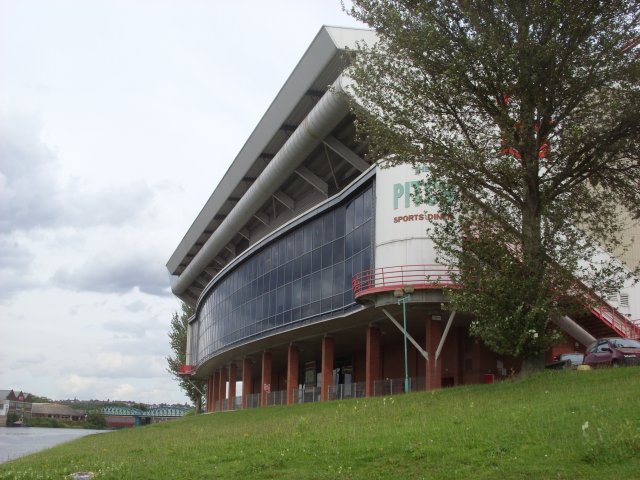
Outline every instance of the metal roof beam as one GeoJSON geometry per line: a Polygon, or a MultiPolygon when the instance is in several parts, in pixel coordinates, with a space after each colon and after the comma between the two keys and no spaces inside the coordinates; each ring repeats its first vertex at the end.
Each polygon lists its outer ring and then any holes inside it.
{"type": "Polygon", "coordinates": [[[217,263],[221,268],[224,268],[226,264],[226,262],[218,256],[217,255],[214,259],[213,257],[213,262],[217,263]]]}
{"type": "Polygon", "coordinates": [[[266,226],[269,226],[270,224],[268,215],[267,215],[262,212],[258,211],[253,214],[254,217],[266,226]]]}
{"type": "Polygon", "coordinates": [[[204,271],[206,272],[213,277],[217,276],[218,270],[215,269],[210,267],[206,267],[204,271]]]}
{"type": "MultiPolygon", "coordinates": [[[[266,207],[266,203],[272,195],[315,149],[324,137],[331,132],[349,113],[347,102],[342,95],[344,78],[340,76],[332,83],[333,87],[323,96],[307,115],[304,121],[285,142],[274,158],[261,173],[259,178],[248,189],[194,258],[177,279],[172,282],[172,290],[177,296],[185,291],[198,275],[224,247],[228,243],[238,234],[238,230],[245,227],[248,217],[266,207]]],[[[174,270],[173,265],[175,256],[184,254],[182,242],[180,252],[176,252],[168,265],[170,271],[174,270]]],[[[235,183],[224,190],[234,189],[235,183]]],[[[224,200],[230,195],[225,193],[224,200]]]]}
{"type": "Polygon", "coordinates": [[[196,306],[195,305],[198,299],[198,295],[191,291],[192,290],[188,290],[183,293],[181,297],[181,298],[189,300],[191,300],[192,305],[196,306]]]}
{"type": "Polygon", "coordinates": [[[303,166],[296,168],[295,173],[308,183],[315,188],[326,197],[328,196],[328,185],[325,181],[310,170],[303,166]]]}
{"type": "Polygon", "coordinates": [[[273,197],[281,203],[287,208],[292,211],[294,211],[295,205],[295,203],[293,199],[288,195],[282,191],[278,191],[274,192],[273,197]]]}
{"type": "Polygon", "coordinates": [[[251,241],[251,236],[249,230],[245,228],[244,228],[240,230],[239,231],[238,233],[247,240],[251,241]]]}
{"type": "Polygon", "coordinates": [[[329,148],[337,154],[344,160],[361,172],[363,172],[369,168],[369,164],[354,152],[336,138],[330,135],[324,139],[323,143],[329,148]]]}

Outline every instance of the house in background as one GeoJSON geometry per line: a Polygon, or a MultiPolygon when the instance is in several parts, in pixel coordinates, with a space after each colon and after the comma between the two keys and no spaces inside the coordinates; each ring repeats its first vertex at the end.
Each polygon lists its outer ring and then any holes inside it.
{"type": "Polygon", "coordinates": [[[12,390],[0,390],[0,425],[6,425],[7,418],[10,413],[15,413],[20,417],[31,417],[32,407],[32,402],[33,398],[31,394],[26,394],[21,391],[17,394],[12,390]]]}
{"type": "Polygon", "coordinates": [[[51,403],[33,403],[31,414],[32,418],[48,418],[66,421],[81,421],[85,419],[85,412],[82,410],[76,410],[66,405],[51,403]]]}

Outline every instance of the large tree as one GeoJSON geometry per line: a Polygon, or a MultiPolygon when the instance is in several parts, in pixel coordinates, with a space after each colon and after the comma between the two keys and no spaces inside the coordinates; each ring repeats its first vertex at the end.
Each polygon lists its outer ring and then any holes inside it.
{"type": "Polygon", "coordinates": [[[619,288],[628,272],[616,261],[597,253],[600,245],[611,251],[619,248],[623,214],[640,217],[639,148],[640,110],[638,34],[640,9],[637,0],[584,0],[576,3],[553,0],[425,0],[354,0],[351,15],[374,28],[380,38],[376,45],[361,45],[352,67],[358,128],[368,136],[372,158],[426,165],[428,170],[421,194],[438,203],[452,221],[435,224],[431,229],[441,260],[459,268],[455,278],[464,288],[450,293],[453,307],[476,314],[471,330],[497,352],[537,359],[555,338],[549,320],[575,306],[576,278],[600,292],[619,288]]]}
{"type": "Polygon", "coordinates": [[[174,353],[173,356],[167,357],[168,367],[168,371],[174,375],[178,381],[180,386],[187,396],[193,403],[196,409],[196,412],[200,412],[202,405],[205,386],[205,381],[192,379],[187,376],[181,375],[181,367],[186,364],[187,337],[188,329],[188,321],[194,314],[193,308],[189,305],[182,302],[182,313],[174,312],[171,321],[169,335],[171,347],[174,353]]]}

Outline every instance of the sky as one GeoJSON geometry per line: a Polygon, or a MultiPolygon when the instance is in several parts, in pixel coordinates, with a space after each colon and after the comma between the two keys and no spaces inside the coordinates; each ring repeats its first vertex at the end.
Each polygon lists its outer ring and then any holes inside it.
{"type": "Polygon", "coordinates": [[[183,403],[188,401],[166,368],[169,325],[173,312],[180,311],[180,303],[171,293],[165,264],[195,218],[322,25],[364,27],[342,11],[340,0],[237,0],[233,2],[218,0],[135,0],[0,0],[0,389],[19,390],[59,400],[67,398],[125,400],[149,403],[183,403]]]}

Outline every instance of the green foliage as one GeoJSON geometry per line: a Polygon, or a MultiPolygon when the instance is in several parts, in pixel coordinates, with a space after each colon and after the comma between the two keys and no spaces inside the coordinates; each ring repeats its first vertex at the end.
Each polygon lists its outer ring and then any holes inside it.
{"type": "Polygon", "coordinates": [[[0,465],[0,479],[29,478],[58,479],[79,471],[93,471],[103,480],[130,478],[149,479],[219,478],[284,479],[373,479],[423,478],[434,479],[540,479],[583,480],[608,478],[637,479],[640,466],[640,420],[637,415],[637,399],[640,394],[640,367],[585,372],[569,371],[546,372],[520,380],[487,385],[466,386],[414,394],[245,410],[227,414],[199,415],[137,429],[129,429],[90,436],[37,454],[0,465]]]}
{"type": "Polygon", "coordinates": [[[6,422],[7,425],[11,425],[19,421],[21,417],[18,413],[11,411],[12,412],[8,412],[6,422]]]}
{"type": "Polygon", "coordinates": [[[32,400],[30,400],[34,403],[52,403],[53,401],[47,397],[44,396],[32,395],[32,400]]]}
{"type": "Polygon", "coordinates": [[[174,312],[171,322],[169,334],[171,348],[174,353],[173,356],[167,357],[168,371],[173,374],[178,381],[180,386],[188,397],[193,403],[197,412],[200,412],[203,401],[203,395],[205,387],[205,382],[200,380],[191,379],[180,375],[180,368],[186,364],[187,335],[188,331],[188,323],[195,313],[191,306],[183,302],[181,314],[174,312]]]}
{"type": "Polygon", "coordinates": [[[557,336],[548,319],[571,312],[575,306],[564,300],[577,294],[573,289],[575,276],[601,293],[618,289],[629,274],[616,260],[595,260],[599,245],[620,252],[624,208],[632,217],[640,218],[640,48],[633,47],[640,30],[638,2],[629,0],[587,0],[577,3],[540,1],[498,2],[444,0],[354,0],[351,15],[375,28],[380,40],[375,46],[361,45],[350,72],[355,81],[353,106],[359,131],[368,138],[372,160],[427,166],[425,184],[433,186],[429,196],[452,221],[434,223],[430,233],[436,244],[441,262],[460,268],[457,279],[465,288],[452,294],[452,307],[475,314],[477,321],[471,330],[498,352],[536,357],[557,336]]]}
{"type": "Polygon", "coordinates": [[[85,420],[86,428],[95,429],[103,429],[107,427],[107,423],[106,418],[103,413],[99,410],[93,410],[95,411],[88,412],[85,420]]]}
{"type": "Polygon", "coordinates": [[[25,419],[25,425],[32,427],[57,428],[64,428],[68,426],[64,423],[54,418],[36,418],[32,417],[32,418],[25,419]]]}

